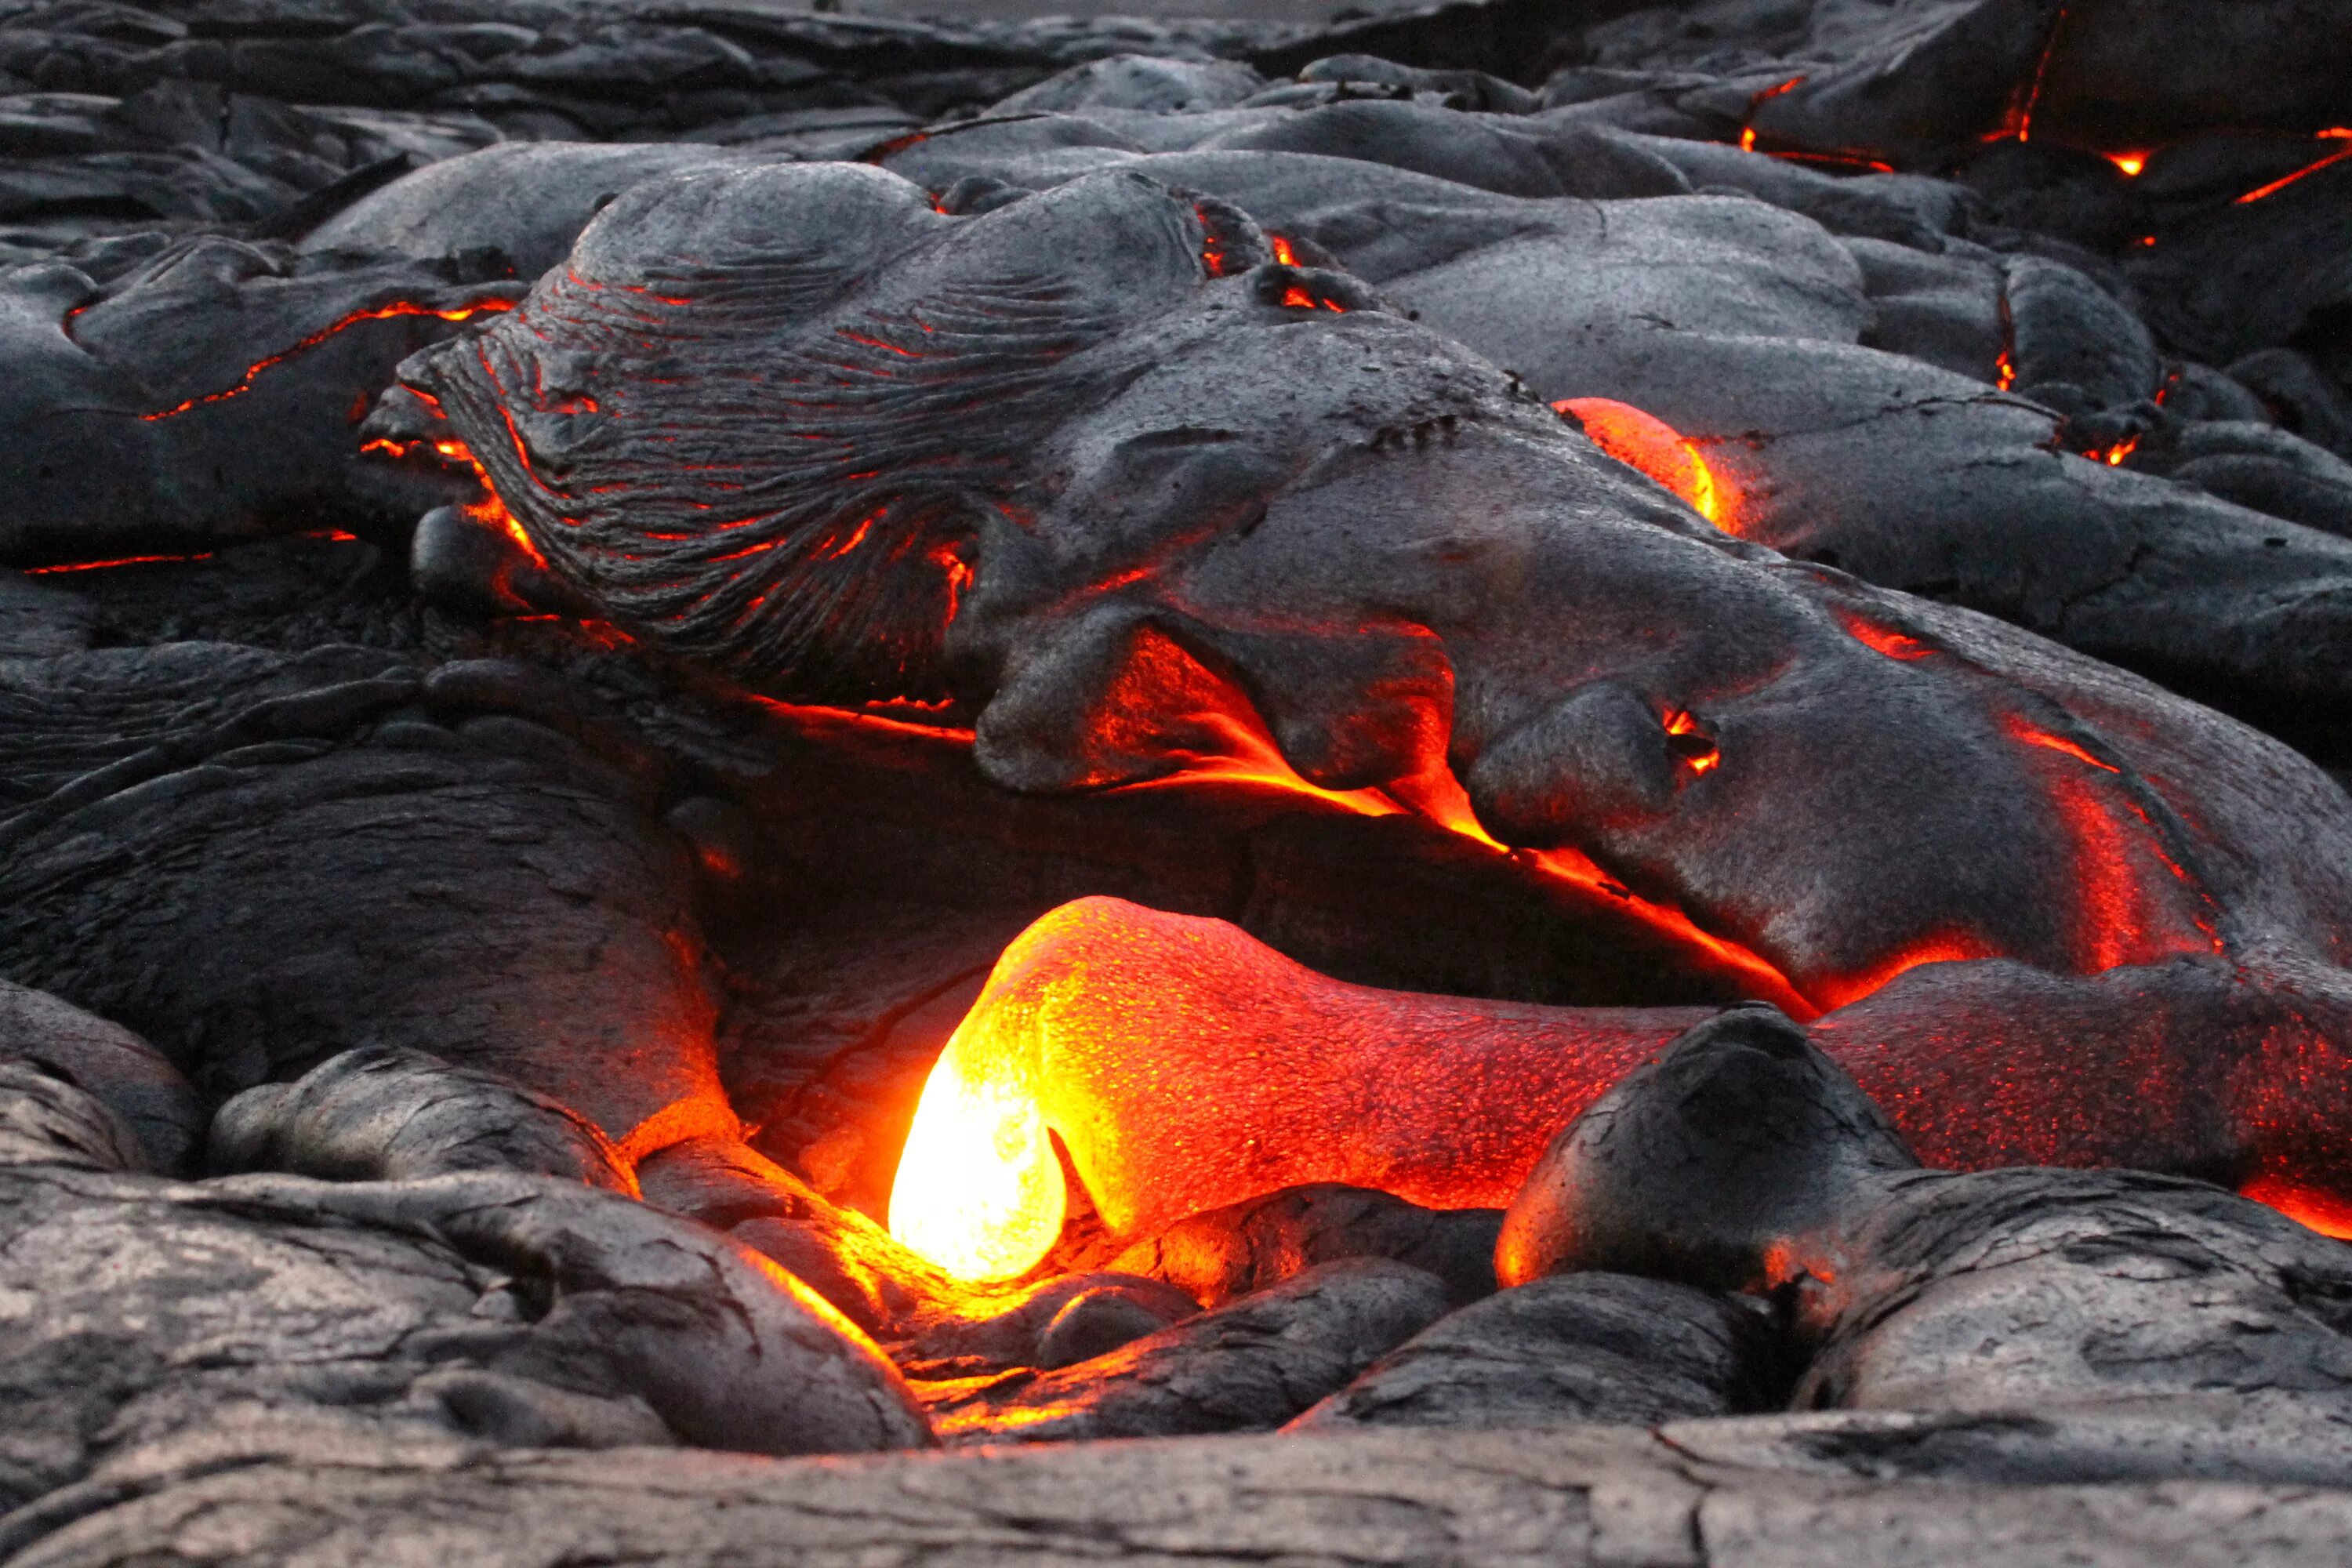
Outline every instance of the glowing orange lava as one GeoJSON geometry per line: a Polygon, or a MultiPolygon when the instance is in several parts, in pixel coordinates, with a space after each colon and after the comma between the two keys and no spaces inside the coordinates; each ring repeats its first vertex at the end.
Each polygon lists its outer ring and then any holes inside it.
{"type": "Polygon", "coordinates": [[[2240,1189],[2241,1195],[2264,1205],[2308,1228],[2338,1239],[2352,1240],[2352,1203],[2283,1176],[2267,1174],[2250,1181],[2240,1189]]]}
{"type": "MultiPolygon", "coordinates": [[[[1816,1016],[1822,1009],[1763,956],[1699,928],[1679,909],[1643,899],[1629,890],[1575,848],[1509,849],[1486,831],[1437,742],[1421,771],[1368,790],[1335,791],[1312,784],[1290,767],[1254,708],[1228,683],[1212,675],[1166,638],[1147,637],[1134,665],[1118,684],[1118,717],[1104,721],[1103,736],[1126,748],[1181,756],[1182,766],[1164,776],[1122,786],[1129,790],[1213,785],[1253,787],[1306,795],[1334,808],[1362,816],[1416,815],[1511,860],[1543,879],[1607,901],[1611,908],[1673,944],[1687,961],[1711,971],[1749,997],[1771,1002],[1798,1019],[1816,1016]]],[[[1695,773],[1704,773],[1719,760],[1710,739],[1693,735],[1696,743],[1682,753],[1695,773]]]]}
{"type": "Polygon", "coordinates": [[[1836,612],[1842,627],[1853,637],[1884,656],[1900,661],[1915,661],[1930,656],[1935,650],[1925,643],[1891,628],[1879,626],[1850,612],[1836,612]]]}
{"type": "Polygon", "coordinates": [[[1555,410],[1580,420],[1588,437],[1611,457],[1637,469],[1675,493],[1709,521],[1727,533],[1738,534],[1732,494],[1702,458],[1696,443],[1647,412],[1613,399],[1591,397],[1562,400],[1554,404],[1555,410]]]}
{"type": "MultiPolygon", "coordinates": [[[[979,1281],[1015,1279],[1045,1259],[1059,1236],[1067,1205],[1063,1154],[1114,1240],[1147,1235],[1187,1215],[1306,1182],[1370,1185],[1433,1208],[1486,1206],[1507,1202],[1554,1132],[1703,1010],[1557,1008],[1359,987],[1313,973],[1228,924],[1097,897],[1052,910],[1010,945],[926,1082],[890,1201],[892,1232],[956,1277],[979,1281]]],[[[2129,774],[2074,737],[2012,713],[2003,730],[2032,754],[2067,845],[2080,920],[2069,967],[2089,976],[2221,949],[2199,885],[2168,851],[2129,774]]],[[[1173,704],[1197,752],[1181,773],[1129,789],[1221,782],[1302,792],[1370,816],[1410,810],[1499,851],[1444,766],[1372,790],[1322,791],[1292,773],[1248,706],[1223,707],[1216,681],[1170,643],[1145,668],[1154,714],[1173,704]]],[[[1677,910],[1642,902],[1571,850],[1513,855],[1547,877],[1623,899],[1627,911],[1736,972],[1749,990],[1805,1019],[1862,1002],[1914,968],[2002,957],[1999,945],[1964,927],[1930,932],[1865,970],[1819,982],[1803,996],[1760,958],[1696,930],[1677,910]]],[[[1695,776],[1721,762],[1699,715],[1676,708],[1660,721],[1695,776]]],[[[1843,1012],[1847,1055],[1865,1076],[1900,1059],[1857,1014],[1843,1012]]],[[[2339,1210],[2284,1188],[2249,1192],[2313,1226],[2352,1227],[2352,1205],[2339,1210]]],[[[1936,650],[1899,633],[1847,616],[1848,632],[1892,659],[1923,658],[1936,650]]],[[[1120,745],[1141,746],[1161,733],[1140,717],[1120,745]]],[[[2102,1089],[2128,1122],[2133,1100],[2102,1089]]]]}
{"type": "Polygon", "coordinates": [[[354,312],[287,349],[252,363],[238,382],[224,390],[190,397],[169,408],[141,416],[142,421],[152,422],[171,418],[201,405],[230,400],[248,393],[261,374],[362,322],[412,317],[425,317],[458,323],[475,316],[513,310],[513,302],[493,300],[450,310],[402,301],[354,312]]]}
{"type": "Polygon", "coordinates": [[[980,1281],[1017,1278],[1043,1258],[1059,1236],[1066,1215],[1066,1187],[1034,1096],[1034,1069],[1017,1052],[988,1048],[995,1041],[972,1038],[995,1027],[974,1013],[961,1026],[926,1081],[893,1184],[887,1226],[896,1237],[959,1279],[980,1281]]]}
{"type": "Polygon", "coordinates": [[[1808,79],[1801,73],[1751,97],[1743,123],[1738,144],[1743,151],[1757,152],[1758,134],[1748,122],[1765,102],[1787,93],[1802,84],[1808,79]]]}
{"type": "Polygon", "coordinates": [[[1701,731],[1695,717],[1685,710],[1675,710],[1665,716],[1664,726],[1676,754],[1695,774],[1705,773],[1718,765],[1722,757],[1714,741],[1701,731]]]}
{"type": "MultiPolygon", "coordinates": [[[[441,459],[470,468],[481,488],[481,499],[460,508],[469,520],[504,533],[531,563],[542,571],[552,570],[543,552],[501,500],[482,465],[464,443],[446,439],[433,442],[433,450],[441,459]]],[[[363,455],[386,455],[396,458],[406,456],[415,445],[379,439],[367,442],[361,448],[363,455]]]]}
{"type": "Polygon", "coordinates": [[[2068,16],[2068,5],[2061,4],[2054,12],[2030,79],[2013,92],[2000,128],[1985,138],[1988,142],[2012,138],[2021,142],[2030,142],[2032,118],[2044,88],[2047,73],[2059,37],[2068,16]]]}
{"type": "Polygon", "coordinates": [[[2143,171],[2149,154],[2142,150],[2133,152],[2109,153],[2104,154],[2114,166],[2127,178],[2136,177],[2143,171]]]}
{"type": "Polygon", "coordinates": [[[1146,1235],[1187,1215],[1303,1182],[1341,1182],[1379,1187],[1431,1207],[1499,1206],[1509,1200],[1556,1130],[1706,1010],[1563,1010],[1387,991],[1335,982],[1285,958],[1229,924],[1094,897],[1045,915],[1008,948],[927,1082],[890,1197],[892,1234],[951,1273],[971,1281],[1013,1279],[1041,1261],[1060,1233],[1067,1189],[1048,1133],[1057,1137],[1112,1237],[1146,1235]],[[1475,1013],[1476,1048],[1464,1049],[1464,1027],[1475,1013]]]}

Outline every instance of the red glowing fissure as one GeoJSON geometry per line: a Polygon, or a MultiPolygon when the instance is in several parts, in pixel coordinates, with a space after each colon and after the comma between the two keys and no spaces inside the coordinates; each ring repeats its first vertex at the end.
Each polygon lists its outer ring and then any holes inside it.
{"type": "Polygon", "coordinates": [[[1743,151],[1758,151],[1757,133],[1748,122],[1765,102],[1791,91],[1808,79],[1801,74],[1790,78],[1775,86],[1759,92],[1750,99],[1743,122],[1739,143],[1743,151]]]}
{"type": "Polygon", "coordinates": [[[2012,139],[2023,143],[2030,141],[2032,118],[2043,90],[2046,75],[2061,33],[2068,17],[2068,6],[2062,5],[2056,8],[2032,72],[2021,93],[2013,95],[2001,127],[1985,138],[1988,142],[2012,139]]]}
{"type": "MultiPolygon", "coordinates": [[[[2352,157],[2352,144],[2343,148],[2275,180],[2235,198],[2235,205],[2244,205],[2263,200],[2334,164],[2352,157]]],[[[2333,127],[2316,133],[2317,139],[2352,142],[2352,127],[2333,127]]]]}
{"type": "Polygon", "coordinates": [[[404,301],[356,311],[284,350],[252,363],[236,384],[219,391],[190,397],[169,408],[140,416],[146,423],[169,419],[198,406],[227,401],[246,395],[265,372],[297,355],[320,345],[345,331],[362,322],[405,318],[430,318],[458,323],[478,315],[512,310],[512,301],[485,300],[465,307],[444,309],[404,301]]]}
{"type": "Polygon", "coordinates": [[[26,575],[78,573],[145,564],[186,563],[214,559],[214,552],[194,553],[153,554],[55,564],[23,569],[26,575]]]}

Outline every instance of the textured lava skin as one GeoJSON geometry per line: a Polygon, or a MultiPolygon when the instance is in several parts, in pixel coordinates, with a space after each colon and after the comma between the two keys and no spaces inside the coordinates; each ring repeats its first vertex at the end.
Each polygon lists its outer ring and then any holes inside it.
{"type": "Polygon", "coordinates": [[[979,766],[1000,784],[1040,792],[1115,786],[1241,752],[1328,792],[1365,791],[1507,845],[1558,856],[1562,875],[1649,907],[1698,953],[1745,955],[1752,991],[1811,1013],[1852,1002],[1922,961],[2007,958],[2055,976],[2157,965],[2226,975],[2270,952],[2339,963],[2352,806],[2316,769],[2232,723],[2032,637],[1733,540],[1596,449],[1497,371],[1378,305],[1346,276],[1286,265],[1238,211],[1124,171],[1096,174],[978,217],[942,215],[917,187],[875,169],[837,165],[705,169],[637,185],[609,207],[516,312],[410,362],[373,420],[383,435],[462,442],[535,549],[625,629],[777,697],[830,701],[951,696],[976,710],[979,766]]]}

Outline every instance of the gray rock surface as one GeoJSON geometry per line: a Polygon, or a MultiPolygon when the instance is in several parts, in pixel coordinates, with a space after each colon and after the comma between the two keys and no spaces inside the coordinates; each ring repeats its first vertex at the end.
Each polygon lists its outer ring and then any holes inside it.
{"type": "Polygon", "coordinates": [[[1462,1564],[1860,1564],[1900,1568],[1984,1561],[2130,1568],[2156,1560],[2202,1568],[2293,1568],[2333,1558],[2352,1529],[2352,1499],[2294,1483],[1992,1484],[1809,1475],[1760,1464],[1691,1458],[1666,1442],[1622,1427],[1551,1433],[1377,1431],[1006,1449],[950,1459],[776,1464],[700,1455],[486,1455],[456,1446],[345,1445],[335,1455],[229,1460],[224,1441],[153,1451],[45,1541],[9,1558],[11,1568],[78,1568],[152,1553],[199,1564],[266,1564],[306,1554],[422,1567],[457,1556],[546,1565],[592,1556],[692,1564],[743,1560],[813,1565],[860,1559],[955,1563],[1137,1562],[1462,1564]]]}
{"type": "Polygon", "coordinates": [[[1762,1408],[1773,1398],[1779,1356],[1772,1326],[1755,1304],[1657,1280],[1591,1272],[1537,1279],[1455,1311],[1386,1354],[1343,1389],[1309,1408],[1286,1429],[1295,1432],[1349,1426],[1475,1427],[1569,1425],[1588,1422],[1643,1426],[1762,1408]]]}
{"type": "Polygon", "coordinates": [[[1386,1260],[1359,1258],[1319,1265],[1235,1303],[1183,1321],[1094,1358],[1054,1370],[917,1385],[942,1438],[950,1443],[1155,1436],[1265,1430],[1280,1426],[1353,1379],[1365,1367],[1444,1315],[1446,1304],[1444,1284],[1426,1271],[1386,1260]]]}

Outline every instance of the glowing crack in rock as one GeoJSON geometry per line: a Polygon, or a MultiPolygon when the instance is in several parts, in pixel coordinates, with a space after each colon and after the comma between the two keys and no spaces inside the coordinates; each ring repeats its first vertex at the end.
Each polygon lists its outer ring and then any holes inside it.
{"type": "Polygon", "coordinates": [[[1727,533],[1738,534],[1731,494],[1700,454],[1696,444],[1655,416],[1637,407],[1606,397],[1564,399],[1553,405],[1561,414],[1575,416],[1591,440],[1612,458],[1641,471],[1677,495],[1709,521],[1727,533]]]}

